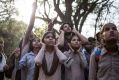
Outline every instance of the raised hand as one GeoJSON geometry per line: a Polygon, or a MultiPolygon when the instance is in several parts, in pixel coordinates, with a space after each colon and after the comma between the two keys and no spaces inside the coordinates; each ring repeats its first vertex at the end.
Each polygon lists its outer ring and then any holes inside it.
{"type": "Polygon", "coordinates": [[[53,29],[54,23],[57,19],[58,15],[54,18],[54,19],[49,22],[48,27],[48,31],[51,31],[53,29]]]}
{"type": "Polygon", "coordinates": [[[76,34],[79,32],[74,28],[72,31],[73,32],[76,34]]]}
{"type": "Polygon", "coordinates": [[[37,9],[37,0],[34,0],[32,5],[33,9],[37,9]]]}

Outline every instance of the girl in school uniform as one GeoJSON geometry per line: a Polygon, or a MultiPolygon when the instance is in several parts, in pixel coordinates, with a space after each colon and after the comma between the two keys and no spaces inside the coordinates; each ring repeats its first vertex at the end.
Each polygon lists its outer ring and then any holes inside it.
{"type": "Polygon", "coordinates": [[[87,65],[84,64],[85,62],[83,55],[80,53],[81,41],[80,37],[78,35],[74,34],[74,36],[73,34],[69,42],[69,50],[64,52],[64,53],[68,58],[65,64],[65,80],[85,80],[84,73],[84,67],[87,65]]]}
{"type": "Polygon", "coordinates": [[[67,58],[58,48],[56,45],[56,38],[54,34],[52,33],[54,32],[48,31],[50,32],[46,32],[43,37],[42,39],[43,45],[42,43],[42,47],[39,52],[35,59],[35,61],[37,65],[38,67],[39,65],[38,79],[36,80],[61,80],[61,63],[63,63],[67,58]]]}

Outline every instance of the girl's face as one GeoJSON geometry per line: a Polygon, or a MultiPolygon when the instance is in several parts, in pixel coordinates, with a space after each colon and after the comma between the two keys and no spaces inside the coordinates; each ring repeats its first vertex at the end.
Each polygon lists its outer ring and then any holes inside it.
{"type": "Polygon", "coordinates": [[[103,31],[102,36],[105,41],[112,40],[117,40],[118,38],[118,32],[116,26],[111,24],[108,24],[108,25],[104,27],[103,31]]]}
{"type": "Polygon", "coordinates": [[[81,46],[80,42],[81,42],[77,36],[73,36],[70,43],[71,47],[76,48],[80,48],[80,44],[81,46]]]}
{"type": "Polygon", "coordinates": [[[37,38],[33,40],[32,45],[34,48],[39,48],[41,46],[40,39],[37,38]]]}
{"type": "Polygon", "coordinates": [[[69,24],[64,24],[63,27],[63,31],[66,32],[71,32],[71,28],[69,24]]]}
{"type": "Polygon", "coordinates": [[[44,42],[45,44],[50,46],[54,46],[56,42],[56,40],[53,35],[54,34],[51,33],[47,34],[44,38],[44,42]]]}

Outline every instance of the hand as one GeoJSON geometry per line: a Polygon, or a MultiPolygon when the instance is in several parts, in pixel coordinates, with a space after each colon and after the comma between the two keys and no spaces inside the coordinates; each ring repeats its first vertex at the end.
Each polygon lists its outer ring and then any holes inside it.
{"type": "Polygon", "coordinates": [[[32,5],[33,9],[36,9],[37,7],[37,0],[34,0],[32,5]]]}
{"type": "Polygon", "coordinates": [[[64,33],[64,31],[62,30],[60,30],[60,33],[64,33]]]}
{"type": "Polygon", "coordinates": [[[59,49],[58,48],[58,44],[54,45],[55,50],[59,49]]]}
{"type": "Polygon", "coordinates": [[[8,70],[9,68],[10,67],[6,64],[4,67],[4,70],[8,70]]]}
{"type": "Polygon", "coordinates": [[[51,30],[53,27],[54,25],[51,20],[48,25],[48,30],[51,30]]]}
{"type": "Polygon", "coordinates": [[[46,46],[42,41],[41,43],[42,47],[40,48],[45,48],[46,46]]]}
{"type": "Polygon", "coordinates": [[[74,28],[72,31],[72,33],[73,31],[76,35],[78,31],[74,28]]]}
{"type": "Polygon", "coordinates": [[[16,59],[18,59],[20,56],[20,48],[16,48],[13,52],[16,59]]]}
{"type": "Polygon", "coordinates": [[[57,19],[58,15],[52,20],[53,25],[57,19]]]}
{"type": "Polygon", "coordinates": [[[54,25],[54,24],[57,19],[58,15],[56,17],[49,22],[48,27],[50,31],[53,27],[54,25]]]}

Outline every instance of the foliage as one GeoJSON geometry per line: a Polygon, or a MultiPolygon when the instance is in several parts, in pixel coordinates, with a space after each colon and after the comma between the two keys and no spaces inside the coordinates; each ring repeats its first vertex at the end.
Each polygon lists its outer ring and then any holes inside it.
{"type": "MultiPolygon", "coordinates": [[[[52,18],[56,16],[55,14],[57,13],[59,17],[59,19],[54,23],[58,23],[61,24],[63,22],[67,22],[71,23],[80,33],[82,30],[82,28],[89,15],[92,14],[95,19],[94,18],[95,25],[94,25],[96,30],[96,27],[100,25],[100,24],[106,20],[107,20],[107,16],[106,15],[110,14],[112,10],[112,8],[118,9],[117,8],[119,7],[114,5],[114,2],[116,2],[116,0],[39,0],[40,4],[39,11],[40,16],[38,16],[36,17],[45,21],[50,22],[52,18]],[[41,9],[40,11],[41,7],[45,8],[42,11],[41,9]],[[55,9],[55,13],[54,11],[55,9]],[[99,21],[99,25],[98,23],[99,21]]],[[[108,20],[110,20],[109,18],[108,20]]],[[[112,19],[113,21],[113,18],[112,19]]]]}
{"type": "Polygon", "coordinates": [[[14,6],[14,0],[0,0],[0,21],[8,21],[12,16],[13,15],[17,13],[17,11],[14,6]]]}
{"type": "Polygon", "coordinates": [[[19,42],[21,39],[23,35],[25,30],[26,30],[26,27],[27,25],[21,21],[17,21],[13,19],[10,20],[6,22],[1,22],[0,25],[0,30],[1,34],[0,32],[0,37],[3,37],[5,41],[5,46],[4,50],[6,54],[10,54],[12,50],[16,47],[18,47],[19,43],[19,42]]]}
{"type": "Polygon", "coordinates": [[[46,31],[47,29],[46,25],[43,25],[40,27],[35,28],[34,32],[36,35],[37,36],[41,39],[42,39],[43,35],[46,31]]]}

